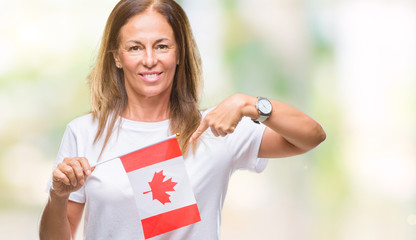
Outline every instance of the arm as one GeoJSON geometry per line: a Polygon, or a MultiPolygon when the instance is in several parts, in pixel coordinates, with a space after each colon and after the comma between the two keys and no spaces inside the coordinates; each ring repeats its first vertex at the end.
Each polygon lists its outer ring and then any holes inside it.
{"type": "Polygon", "coordinates": [[[326,134],[319,123],[318,123],[310,117],[302,112],[286,104],[271,100],[273,107],[272,113],[268,119],[262,123],[267,126],[263,136],[259,152],[259,157],[275,158],[276,157],[286,157],[301,154],[313,149],[323,141],[325,140],[326,134]]]}
{"type": "Polygon", "coordinates": [[[84,204],[68,201],[69,199],[56,196],[52,191],[45,207],[41,218],[40,227],[40,239],[72,239],[75,237],[75,233],[81,219],[84,207],[84,204]]]}
{"type": "MultiPolygon", "coordinates": [[[[263,122],[267,127],[263,136],[258,156],[261,157],[287,157],[307,152],[315,147],[324,140],[326,136],[321,126],[310,117],[296,109],[286,104],[272,100],[273,110],[269,118],[263,122]]],[[[224,136],[233,132],[238,123],[244,115],[253,119],[257,119],[259,115],[255,105],[258,98],[242,94],[235,94],[222,102],[201,121],[200,125],[191,138],[191,142],[200,136],[209,127],[215,136],[224,136]]]]}
{"type": "Polygon", "coordinates": [[[86,177],[90,175],[92,170],[89,165],[87,159],[83,158],[67,158],[61,163],[57,167],[53,172],[53,180],[48,201],[43,211],[40,222],[39,235],[41,240],[54,239],[72,239],[74,236],[82,216],[84,205],[85,204],[73,202],[68,200],[70,193],[79,190],[84,183],[86,177]]]}

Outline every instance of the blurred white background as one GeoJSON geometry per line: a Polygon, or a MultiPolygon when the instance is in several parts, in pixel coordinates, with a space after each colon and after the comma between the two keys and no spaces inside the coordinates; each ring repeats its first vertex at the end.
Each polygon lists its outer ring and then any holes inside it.
{"type": "MultiPolygon", "coordinates": [[[[205,88],[201,108],[216,105],[224,98],[236,92],[265,96],[288,103],[309,114],[322,124],[327,133],[327,140],[315,150],[302,156],[282,159],[271,159],[267,168],[262,174],[240,172],[233,175],[223,213],[222,240],[240,239],[343,240],[367,240],[416,239],[416,2],[412,0],[339,0],[335,1],[313,0],[198,0],[184,0],[180,2],[188,14],[204,63],[205,88]]],[[[39,216],[47,198],[46,187],[65,126],[72,119],[87,112],[89,108],[89,98],[86,77],[93,65],[106,19],[117,1],[101,0],[79,1],[17,0],[0,2],[0,229],[3,239],[38,239],[37,232],[39,216]]]]}

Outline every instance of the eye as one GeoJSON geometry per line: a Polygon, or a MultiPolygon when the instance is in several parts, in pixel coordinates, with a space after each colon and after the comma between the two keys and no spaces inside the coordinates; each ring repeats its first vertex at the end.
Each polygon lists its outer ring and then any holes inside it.
{"type": "Polygon", "coordinates": [[[140,50],[139,46],[132,46],[131,48],[130,46],[128,50],[131,51],[136,51],[140,50]]]}
{"type": "Polygon", "coordinates": [[[158,44],[160,45],[157,45],[156,49],[157,47],[157,50],[165,51],[169,49],[168,45],[162,44],[158,44]]]}

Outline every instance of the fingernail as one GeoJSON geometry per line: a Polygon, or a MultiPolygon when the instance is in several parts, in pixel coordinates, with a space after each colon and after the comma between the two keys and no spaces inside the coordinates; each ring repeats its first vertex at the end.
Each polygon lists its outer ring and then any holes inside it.
{"type": "Polygon", "coordinates": [[[91,170],[87,169],[89,170],[86,170],[86,174],[89,176],[91,174],[91,170]]]}
{"type": "Polygon", "coordinates": [[[80,183],[80,185],[83,185],[84,184],[84,180],[81,180],[80,183]]]}

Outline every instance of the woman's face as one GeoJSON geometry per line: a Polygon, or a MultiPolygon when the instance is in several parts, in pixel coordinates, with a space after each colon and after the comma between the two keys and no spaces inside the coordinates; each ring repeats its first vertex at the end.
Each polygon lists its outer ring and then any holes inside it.
{"type": "Polygon", "coordinates": [[[132,97],[139,98],[160,97],[169,99],[172,87],[173,80],[178,62],[178,52],[173,30],[162,14],[150,9],[131,18],[120,30],[120,43],[118,51],[114,56],[117,64],[121,65],[124,73],[126,91],[129,99],[132,97]]]}

